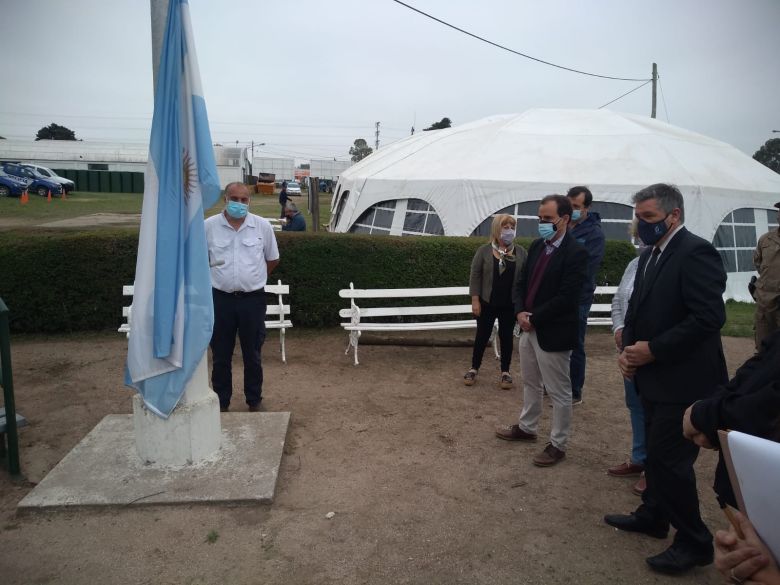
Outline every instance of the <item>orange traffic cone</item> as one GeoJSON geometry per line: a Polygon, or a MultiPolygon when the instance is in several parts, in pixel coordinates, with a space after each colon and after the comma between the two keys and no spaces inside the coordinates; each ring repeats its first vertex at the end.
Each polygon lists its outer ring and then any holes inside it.
{"type": "Polygon", "coordinates": [[[51,201],[51,190],[49,190],[48,193],[47,198],[47,202],[50,203],[51,201]]]}
{"type": "Polygon", "coordinates": [[[23,205],[27,204],[29,200],[29,196],[27,190],[24,190],[20,198],[20,203],[23,205]]]}
{"type": "Polygon", "coordinates": [[[61,199],[64,200],[66,199],[66,191],[64,187],[62,189],[61,199]]]}

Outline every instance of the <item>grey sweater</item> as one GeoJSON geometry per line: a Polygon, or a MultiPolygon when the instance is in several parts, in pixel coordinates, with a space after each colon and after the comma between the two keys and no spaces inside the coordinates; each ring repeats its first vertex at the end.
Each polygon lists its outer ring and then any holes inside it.
{"type": "MultiPolygon", "coordinates": [[[[491,296],[493,281],[493,250],[491,244],[486,244],[477,249],[471,265],[469,284],[469,294],[472,296],[478,296],[485,302],[489,302],[491,296]]],[[[512,286],[514,299],[514,291],[517,287],[522,269],[527,257],[527,251],[516,243],[515,248],[516,259],[514,276],[512,286]]]]}

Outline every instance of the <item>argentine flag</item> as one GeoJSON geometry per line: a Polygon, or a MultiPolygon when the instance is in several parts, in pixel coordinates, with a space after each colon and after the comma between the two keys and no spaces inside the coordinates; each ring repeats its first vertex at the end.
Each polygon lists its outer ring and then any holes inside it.
{"type": "Polygon", "coordinates": [[[220,189],[195,51],[187,0],[170,0],[155,94],[149,158],[146,170],[125,382],[141,394],[147,408],[166,419],[179,401],[187,384],[208,347],[213,327],[213,306],[204,223],[204,210],[210,208],[219,197],[220,189]]]}

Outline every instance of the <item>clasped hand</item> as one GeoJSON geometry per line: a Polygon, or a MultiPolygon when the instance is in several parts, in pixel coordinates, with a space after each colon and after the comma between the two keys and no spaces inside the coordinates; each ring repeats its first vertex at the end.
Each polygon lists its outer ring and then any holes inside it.
{"type": "Polygon", "coordinates": [[[533,314],[529,312],[520,312],[517,316],[517,321],[522,331],[529,332],[533,330],[534,328],[530,321],[530,318],[533,314]]]}
{"type": "Polygon", "coordinates": [[[627,379],[631,379],[636,372],[637,368],[653,362],[655,358],[649,348],[649,342],[645,341],[637,341],[632,345],[625,347],[618,357],[618,365],[622,375],[627,379]]]}

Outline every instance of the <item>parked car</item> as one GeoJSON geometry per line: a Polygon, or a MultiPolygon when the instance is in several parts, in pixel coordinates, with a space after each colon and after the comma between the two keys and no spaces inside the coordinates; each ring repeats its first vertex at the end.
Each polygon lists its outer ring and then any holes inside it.
{"type": "Polygon", "coordinates": [[[63,186],[49,178],[44,178],[36,176],[31,169],[22,164],[10,163],[5,163],[2,168],[5,173],[14,177],[19,178],[25,181],[27,186],[28,192],[36,193],[40,196],[45,197],[50,192],[59,196],[63,191],[63,186]]]}
{"type": "Polygon", "coordinates": [[[294,195],[301,196],[301,188],[300,183],[293,181],[287,182],[287,191],[288,195],[294,195]]]}
{"type": "Polygon", "coordinates": [[[27,182],[19,178],[7,174],[0,170],[0,197],[20,196],[27,187],[27,182]]]}
{"type": "Polygon", "coordinates": [[[30,169],[39,178],[52,180],[62,185],[66,192],[69,193],[75,190],[75,183],[71,180],[65,178],[58,175],[52,170],[46,167],[34,164],[24,164],[23,166],[30,169]]]}

